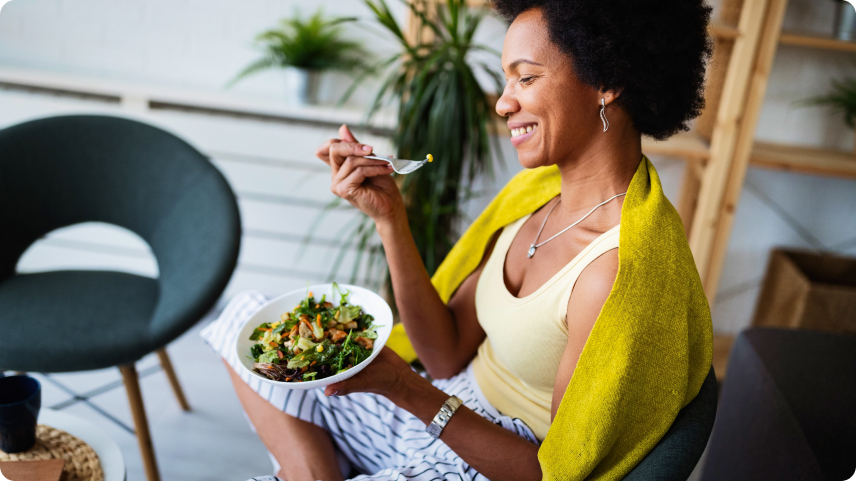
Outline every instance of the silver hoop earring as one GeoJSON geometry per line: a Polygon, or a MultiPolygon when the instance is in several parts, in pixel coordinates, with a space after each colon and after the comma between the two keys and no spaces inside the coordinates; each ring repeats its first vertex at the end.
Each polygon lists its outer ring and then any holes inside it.
{"type": "Polygon", "coordinates": [[[603,132],[607,131],[609,127],[609,123],[608,120],[605,115],[605,99],[602,98],[601,103],[602,106],[600,112],[600,116],[604,126],[603,132]]]}

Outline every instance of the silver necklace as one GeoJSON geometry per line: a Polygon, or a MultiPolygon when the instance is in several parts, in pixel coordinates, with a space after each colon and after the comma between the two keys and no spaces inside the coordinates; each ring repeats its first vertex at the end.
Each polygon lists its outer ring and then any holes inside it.
{"type": "Polygon", "coordinates": [[[535,238],[528,251],[527,255],[528,259],[533,257],[538,247],[540,247],[554,239],[578,224],[584,220],[600,207],[618,197],[626,195],[626,191],[625,193],[618,194],[604,201],[596,206],[581,218],[553,236],[539,244],[537,242],[546,224],[547,220],[552,212],[558,205],[561,201],[561,199],[552,206],[548,212],[535,238]]]}

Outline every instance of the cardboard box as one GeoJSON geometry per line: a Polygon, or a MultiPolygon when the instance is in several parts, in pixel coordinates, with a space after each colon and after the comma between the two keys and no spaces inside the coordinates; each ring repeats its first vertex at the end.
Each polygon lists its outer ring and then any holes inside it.
{"type": "Polygon", "coordinates": [[[820,330],[831,332],[856,334],[856,259],[832,254],[796,250],[774,249],[771,254],[753,322],[754,326],[771,326],[820,330]]]}

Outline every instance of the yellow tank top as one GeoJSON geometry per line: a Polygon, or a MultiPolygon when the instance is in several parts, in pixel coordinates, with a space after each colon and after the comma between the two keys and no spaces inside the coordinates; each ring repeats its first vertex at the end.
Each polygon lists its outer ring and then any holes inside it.
{"type": "Polygon", "coordinates": [[[529,215],[505,227],[499,237],[493,251],[480,276],[476,291],[476,305],[478,320],[487,335],[472,363],[472,369],[479,387],[488,401],[504,415],[523,420],[541,441],[545,438],[550,425],[552,394],[557,370],[568,340],[566,320],[568,304],[573,287],[581,272],[595,259],[609,250],[619,247],[619,226],[614,227],[597,238],[548,281],[533,293],[522,298],[514,297],[506,288],[503,271],[506,255],[514,237],[529,215]]]}

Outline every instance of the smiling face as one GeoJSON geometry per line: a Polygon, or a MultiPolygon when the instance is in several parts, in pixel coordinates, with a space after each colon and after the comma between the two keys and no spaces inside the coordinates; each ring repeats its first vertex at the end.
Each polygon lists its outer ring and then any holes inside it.
{"type": "Polygon", "coordinates": [[[601,96],[597,90],[581,82],[574,73],[571,59],[550,41],[547,25],[539,9],[530,9],[519,15],[510,26],[506,35],[502,55],[502,63],[507,81],[504,91],[496,106],[497,113],[507,118],[508,127],[513,131],[511,141],[518,152],[519,160],[523,167],[531,168],[562,163],[579,156],[593,145],[596,134],[601,133],[603,127],[598,115],[601,96]]]}

